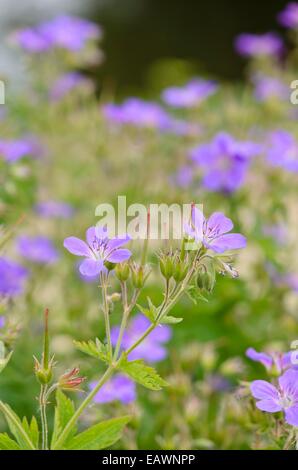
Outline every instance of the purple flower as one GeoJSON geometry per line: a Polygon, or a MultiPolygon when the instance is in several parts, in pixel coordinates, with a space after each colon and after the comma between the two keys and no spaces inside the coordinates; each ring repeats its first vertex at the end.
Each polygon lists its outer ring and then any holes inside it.
{"type": "Polygon", "coordinates": [[[13,163],[27,156],[32,156],[36,157],[41,155],[44,152],[40,145],[35,139],[29,138],[22,138],[24,139],[12,140],[3,140],[5,139],[0,140],[0,156],[4,157],[5,160],[9,163],[13,163]]]}
{"type": "Polygon", "coordinates": [[[16,33],[16,39],[19,45],[25,50],[29,52],[36,53],[47,51],[54,47],[63,48],[75,52],[81,50],[89,40],[100,38],[102,33],[100,27],[93,23],[87,20],[71,16],[61,15],[50,21],[42,23],[36,27],[24,29],[16,33]]]}
{"type": "Polygon", "coordinates": [[[292,352],[282,353],[273,352],[269,354],[262,352],[258,352],[253,348],[248,348],[246,352],[246,356],[250,359],[256,362],[259,362],[270,372],[273,368],[279,375],[287,369],[293,366],[291,360],[291,356],[292,352]]]}
{"type": "Polygon", "coordinates": [[[180,108],[188,108],[196,106],[206,99],[208,97],[216,92],[218,88],[216,82],[208,80],[193,79],[183,87],[170,87],[164,90],[162,94],[162,98],[165,103],[170,106],[180,108]]]}
{"type": "Polygon", "coordinates": [[[184,188],[188,187],[191,183],[193,179],[193,170],[190,166],[184,165],[173,175],[172,174],[171,180],[173,184],[179,187],[184,188]]]}
{"type": "Polygon", "coordinates": [[[268,155],[267,161],[273,166],[283,168],[291,172],[298,173],[298,143],[291,134],[283,130],[279,130],[274,132],[269,136],[268,155]]]}
{"type": "Polygon", "coordinates": [[[108,261],[112,263],[120,263],[130,258],[131,252],[127,249],[122,249],[120,248],[130,240],[130,236],[126,235],[120,238],[115,238],[109,239],[107,232],[104,228],[96,226],[98,227],[91,227],[87,230],[86,235],[87,243],[80,239],[75,237],[69,237],[64,240],[64,247],[71,253],[75,255],[84,257],[85,259],[81,264],[79,269],[82,275],[87,276],[94,276],[100,273],[104,268],[104,262],[108,261]]]}
{"type": "Polygon", "coordinates": [[[213,140],[207,144],[200,145],[192,150],[190,154],[191,159],[200,167],[203,173],[202,185],[210,191],[221,191],[230,193],[240,188],[244,182],[250,161],[250,157],[257,154],[260,150],[259,146],[253,142],[237,141],[229,134],[221,132],[215,136],[213,140]]]}
{"type": "MultiPolygon", "coordinates": [[[[119,401],[126,405],[130,403],[136,399],[136,385],[132,380],[125,376],[121,374],[117,374],[102,386],[102,388],[98,391],[93,400],[97,403],[108,403],[114,401],[119,401]]],[[[91,390],[94,388],[97,382],[92,382],[90,385],[91,390]]]]}
{"type": "Polygon", "coordinates": [[[26,280],[28,276],[28,271],[22,266],[8,259],[9,258],[0,257],[0,296],[5,296],[14,297],[22,293],[24,289],[24,285],[26,280]]]}
{"type": "Polygon", "coordinates": [[[282,40],[276,33],[269,32],[264,34],[259,35],[255,34],[250,34],[246,33],[239,35],[236,39],[235,43],[235,47],[238,53],[243,56],[253,57],[268,56],[279,56],[283,52],[284,46],[282,40]]]}
{"type": "MultiPolygon", "coordinates": [[[[155,328],[140,345],[135,348],[128,356],[129,360],[143,359],[150,363],[161,361],[167,356],[167,351],[163,344],[168,342],[171,336],[171,331],[170,327],[163,325],[163,326],[155,328]]],[[[139,314],[133,318],[123,336],[122,345],[122,349],[126,350],[138,340],[151,324],[149,320],[143,314],[139,314]]],[[[119,327],[114,327],[111,331],[112,344],[116,345],[119,333],[119,327]]]]}
{"type": "Polygon", "coordinates": [[[288,28],[292,28],[293,29],[298,28],[298,3],[296,2],[290,2],[286,7],[278,16],[278,20],[280,24],[288,28]]]}
{"type": "Polygon", "coordinates": [[[92,81],[79,72],[70,72],[61,76],[56,80],[51,88],[49,93],[49,97],[51,101],[56,102],[61,100],[71,91],[75,88],[82,87],[80,88],[92,89],[92,81]]]}
{"type": "Polygon", "coordinates": [[[284,225],[282,224],[275,224],[271,225],[266,225],[262,227],[262,231],[265,237],[271,237],[277,244],[281,246],[286,244],[287,242],[288,234],[286,229],[284,225]]]}
{"type": "Polygon", "coordinates": [[[5,325],[5,317],[4,316],[0,316],[0,328],[3,328],[5,325]]]}
{"type": "Polygon", "coordinates": [[[36,263],[44,264],[48,263],[50,264],[54,263],[58,260],[59,256],[57,251],[51,240],[46,237],[40,236],[32,237],[23,235],[25,236],[20,236],[17,240],[17,247],[20,254],[25,258],[36,263]]]}
{"type": "Polygon", "coordinates": [[[74,213],[73,207],[69,204],[59,201],[49,201],[45,202],[41,202],[35,205],[35,209],[38,214],[42,217],[47,218],[59,218],[66,219],[71,218],[74,213]]]}
{"type": "Polygon", "coordinates": [[[228,250],[232,250],[244,248],[246,245],[246,238],[242,235],[238,233],[229,233],[233,228],[233,222],[222,213],[218,212],[214,212],[208,219],[205,219],[204,215],[195,205],[192,210],[192,225],[185,225],[185,232],[198,243],[202,243],[204,247],[218,253],[222,253],[228,250]]]}
{"type": "Polygon", "coordinates": [[[258,74],[253,77],[253,82],[255,86],[255,96],[258,101],[263,102],[268,100],[272,98],[276,98],[284,101],[289,99],[289,90],[287,86],[279,80],[275,78],[268,76],[258,74]]]}
{"type": "Polygon", "coordinates": [[[271,413],[282,411],[285,413],[285,419],[287,423],[293,426],[298,426],[298,371],[293,369],[288,369],[278,380],[278,387],[277,387],[266,381],[262,380],[253,381],[250,387],[252,395],[257,400],[256,404],[257,408],[263,411],[271,413]]]}

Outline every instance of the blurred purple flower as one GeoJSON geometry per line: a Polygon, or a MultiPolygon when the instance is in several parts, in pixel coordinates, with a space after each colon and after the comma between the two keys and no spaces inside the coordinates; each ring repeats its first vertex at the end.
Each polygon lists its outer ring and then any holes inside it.
{"type": "Polygon", "coordinates": [[[8,259],[9,258],[0,257],[0,296],[6,296],[13,297],[18,295],[22,293],[24,289],[24,285],[26,280],[28,276],[28,271],[22,266],[8,259]]]}
{"type": "Polygon", "coordinates": [[[93,85],[91,80],[82,74],[78,72],[69,72],[59,77],[53,84],[51,88],[49,93],[49,97],[51,101],[56,102],[61,100],[71,91],[76,88],[85,88],[91,90],[93,85]]]}
{"type": "Polygon", "coordinates": [[[58,252],[50,239],[46,237],[42,236],[37,236],[33,237],[24,235],[17,238],[17,247],[20,254],[25,258],[36,263],[45,264],[49,263],[50,264],[55,263],[59,258],[58,252]]]}
{"type": "Polygon", "coordinates": [[[271,237],[277,244],[281,246],[286,244],[287,242],[287,236],[288,234],[284,224],[275,224],[271,225],[266,225],[262,227],[262,229],[263,235],[267,237],[271,237]]]}
{"type": "Polygon", "coordinates": [[[250,158],[260,152],[260,146],[252,142],[236,141],[233,137],[226,133],[221,132],[215,136],[211,143],[199,145],[190,152],[190,158],[202,169],[203,173],[202,185],[210,191],[220,191],[228,193],[233,192],[241,187],[244,182],[250,162],[250,158]]]}
{"type": "Polygon", "coordinates": [[[0,316],[0,328],[3,328],[5,325],[5,317],[4,316],[0,316]]]}
{"type": "Polygon", "coordinates": [[[29,52],[36,53],[43,52],[55,47],[63,48],[75,52],[81,50],[90,39],[99,39],[102,34],[101,28],[96,24],[84,19],[71,16],[61,15],[50,21],[42,23],[32,28],[28,28],[18,31],[15,36],[18,43],[23,49],[29,52]]]}
{"type": "Polygon", "coordinates": [[[171,177],[171,182],[175,185],[179,187],[184,188],[188,187],[191,183],[193,179],[193,171],[192,167],[185,165],[184,165],[173,175],[171,177]]]}
{"type": "Polygon", "coordinates": [[[170,106],[180,108],[188,108],[196,106],[206,99],[208,97],[216,92],[218,88],[218,86],[216,82],[208,80],[193,79],[183,87],[170,87],[164,90],[162,94],[162,98],[165,103],[170,106]]]}
{"type": "Polygon", "coordinates": [[[74,213],[73,207],[69,204],[59,201],[49,201],[45,202],[41,202],[35,205],[35,209],[38,214],[42,217],[47,218],[59,218],[66,219],[71,218],[74,213]]]}
{"type": "MultiPolygon", "coordinates": [[[[171,339],[171,331],[170,327],[164,325],[154,329],[139,346],[136,347],[128,356],[129,360],[143,359],[151,363],[160,361],[166,358],[167,354],[167,350],[163,345],[171,339]]],[[[143,314],[139,314],[133,318],[124,334],[122,342],[122,349],[126,350],[138,340],[151,324],[149,320],[143,314]]],[[[112,327],[111,334],[112,344],[116,345],[119,333],[119,327],[112,327]]]]}
{"type": "Polygon", "coordinates": [[[27,156],[37,157],[42,155],[44,150],[41,146],[38,141],[33,138],[25,138],[21,139],[15,140],[0,139],[0,155],[9,163],[13,163],[27,156]]]}
{"type": "MultiPolygon", "coordinates": [[[[107,382],[101,388],[94,397],[94,402],[99,403],[108,403],[114,401],[119,401],[126,405],[130,403],[136,399],[136,385],[132,380],[125,376],[121,374],[117,374],[107,382]]],[[[90,386],[91,391],[95,387],[97,382],[91,382],[90,386]]]]}
{"type": "Polygon", "coordinates": [[[280,167],[285,169],[291,172],[298,173],[298,143],[291,134],[285,131],[281,130],[277,130],[269,135],[268,153],[268,157],[267,159],[270,164],[276,167],[280,167]]]}
{"type": "Polygon", "coordinates": [[[246,356],[250,359],[256,362],[260,362],[269,372],[273,369],[279,374],[283,373],[287,369],[294,366],[291,361],[292,352],[283,353],[273,352],[269,354],[262,352],[258,352],[253,348],[248,348],[246,352],[246,356]]]}
{"type": "Polygon", "coordinates": [[[96,226],[98,227],[90,227],[86,233],[86,242],[76,237],[69,237],[64,240],[64,247],[71,253],[75,255],[84,257],[85,259],[81,264],[79,269],[82,275],[92,277],[100,273],[104,268],[104,262],[108,261],[112,263],[120,263],[130,258],[131,252],[127,249],[122,249],[120,248],[130,240],[130,236],[126,235],[120,238],[109,239],[107,232],[104,228],[96,226]]]}
{"type": "Polygon", "coordinates": [[[285,421],[292,426],[298,426],[298,371],[293,369],[288,369],[278,380],[278,387],[277,387],[266,381],[262,380],[257,380],[252,382],[250,387],[253,397],[257,400],[256,404],[257,408],[263,411],[271,413],[282,411],[285,413],[285,421]]]}
{"type": "Polygon", "coordinates": [[[268,76],[258,74],[253,77],[252,80],[255,86],[255,96],[258,101],[263,102],[268,100],[272,98],[276,98],[284,101],[289,99],[289,88],[283,83],[279,80],[275,78],[268,76]]]}
{"type": "Polygon", "coordinates": [[[278,14],[278,20],[280,24],[288,28],[290,28],[294,29],[298,28],[298,3],[296,2],[290,2],[283,11],[278,14]]]}
{"type": "Polygon", "coordinates": [[[284,49],[283,40],[275,33],[269,32],[264,34],[259,35],[255,34],[243,33],[237,37],[235,43],[235,47],[238,53],[243,56],[253,57],[266,56],[280,56],[284,49]]]}
{"type": "Polygon", "coordinates": [[[233,222],[222,213],[218,212],[214,212],[208,219],[205,219],[204,215],[195,205],[192,210],[192,225],[185,225],[185,231],[187,235],[194,239],[198,243],[202,243],[205,248],[210,249],[217,253],[222,253],[228,250],[240,249],[246,247],[246,238],[242,235],[238,233],[229,233],[233,228],[233,222]]]}

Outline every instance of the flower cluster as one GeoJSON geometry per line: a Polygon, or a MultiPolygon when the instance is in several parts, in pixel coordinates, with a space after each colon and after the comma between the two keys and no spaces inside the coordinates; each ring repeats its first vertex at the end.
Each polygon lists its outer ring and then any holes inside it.
{"type": "Polygon", "coordinates": [[[193,79],[183,87],[170,87],[164,90],[162,94],[162,98],[165,103],[170,106],[178,108],[188,108],[193,107],[198,105],[207,98],[212,95],[217,91],[218,87],[216,82],[208,80],[193,79]]]}

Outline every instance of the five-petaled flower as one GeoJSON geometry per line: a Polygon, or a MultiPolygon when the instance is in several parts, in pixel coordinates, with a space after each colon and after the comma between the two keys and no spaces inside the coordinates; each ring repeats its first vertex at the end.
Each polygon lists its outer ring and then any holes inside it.
{"type": "Polygon", "coordinates": [[[233,222],[222,213],[220,212],[215,212],[207,219],[204,217],[203,212],[199,210],[196,206],[193,206],[192,213],[191,224],[186,224],[185,229],[186,234],[191,238],[195,240],[199,245],[201,242],[204,247],[218,253],[222,253],[228,250],[232,250],[244,248],[246,245],[246,238],[242,235],[238,233],[229,233],[233,228],[233,222]]]}
{"type": "Polygon", "coordinates": [[[287,423],[293,426],[298,426],[298,371],[293,369],[288,369],[283,375],[279,377],[277,387],[267,381],[261,380],[257,380],[252,382],[250,387],[252,395],[257,400],[256,404],[257,408],[263,411],[271,413],[282,411],[285,413],[285,419],[287,423]]]}
{"type": "Polygon", "coordinates": [[[79,268],[82,275],[87,276],[94,276],[103,271],[105,262],[118,263],[125,261],[130,258],[131,252],[127,249],[120,248],[131,239],[127,234],[122,237],[109,239],[108,234],[106,229],[102,227],[97,226],[95,227],[90,227],[86,233],[86,242],[76,237],[69,237],[64,240],[64,247],[71,253],[75,255],[84,257],[85,259],[81,264],[79,268]]]}

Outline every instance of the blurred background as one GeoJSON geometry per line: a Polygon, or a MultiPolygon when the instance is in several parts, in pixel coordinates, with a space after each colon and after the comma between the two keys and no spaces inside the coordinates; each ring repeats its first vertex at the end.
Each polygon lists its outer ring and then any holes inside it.
{"type": "Polygon", "coordinates": [[[162,79],[162,70],[169,72],[169,59],[174,65],[176,76],[182,69],[188,75],[206,75],[229,80],[238,80],[242,78],[245,70],[245,62],[235,52],[233,46],[234,38],[241,32],[261,33],[267,31],[280,29],[276,22],[276,15],[289,2],[285,0],[240,2],[236,0],[219,0],[208,2],[204,0],[70,0],[24,0],[17,5],[9,0],[0,0],[0,43],[0,69],[19,83],[22,70],[20,57],[16,60],[17,51],[13,51],[7,47],[5,37],[15,28],[31,25],[64,12],[85,17],[97,22],[103,26],[105,34],[102,45],[105,52],[105,63],[91,74],[96,76],[99,86],[104,82],[108,82],[122,95],[141,92],[153,87],[156,74],[162,79]]]}

